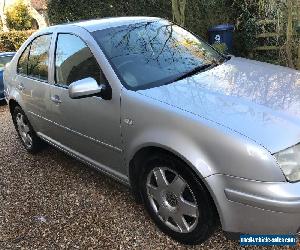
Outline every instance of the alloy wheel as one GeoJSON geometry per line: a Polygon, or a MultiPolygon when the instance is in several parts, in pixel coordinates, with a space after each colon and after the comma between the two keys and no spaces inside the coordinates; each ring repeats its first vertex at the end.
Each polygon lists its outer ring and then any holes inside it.
{"type": "Polygon", "coordinates": [[[31,148],[33,143],[33,141],[30,132],[30,128],[27,121],[26,120],[25,116],[21,113],[18,113],[16,116],[16,121],[18,130],[21,138],[27,148],[31,148]]]}
{"type": "Polygon", "coordinates": [[[164,224],[174,231],[182,233],[189,233],[197,226],[199,219],[199,209],[193,192],[185,179],[172,169],[165,167],[157,167],[152,169],[148,175],[146,184],[147,196],[150,202],[151,206],[155,213],[164,224]]]}

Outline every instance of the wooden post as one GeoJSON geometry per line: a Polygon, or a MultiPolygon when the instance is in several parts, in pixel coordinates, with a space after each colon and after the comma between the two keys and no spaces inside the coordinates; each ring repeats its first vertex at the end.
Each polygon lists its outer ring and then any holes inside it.
{"type": "MultiPolygon", "coordinates": [[[[300,42],[299,44],[300,38],[300,31],[298,30],[297,29],[298,43],[298,48],[297,63],[297,69],[300,70],[300,42]]],[[[297,25],[300,25],[300,4],[298,0],[297,9],[297,25]]],[[[299,27],[296,28],[299,29],[299,27]]]]}
{"type": "Polygon", "coordinates": [[[287,0],[287,22],[286,41],[286,48],[287,62],[287,66],[292,67],[290,68],[295,68],[295,66],[293,60],[292,46],[293,32],[293,0],[287,0]]]}

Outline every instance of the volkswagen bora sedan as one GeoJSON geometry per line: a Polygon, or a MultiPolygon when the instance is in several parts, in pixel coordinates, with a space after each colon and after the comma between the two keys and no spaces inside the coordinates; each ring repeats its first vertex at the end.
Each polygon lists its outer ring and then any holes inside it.
{"type": "Polygon", "coordinates": [[[33,154],[39,151],[46,142],[130,186],[137,200],[143,202],[152,219],[161,230],[178,241],[187,244],[196,244],[204,241],[210,236],[217,222],[221,221],[222,229],[231,236],[240,233],[274,234],[279,233],[295,233],[299,231],[300,223],[300,72],[286,68],[235,57],[227,57],[214,50],[200,38],[180,27],[163,19],[146,17],[128,17],[87,21],[51,27],[34,34],[21,47],[5,72],[5,93],[15,127],[26,149],[33,154]]]}

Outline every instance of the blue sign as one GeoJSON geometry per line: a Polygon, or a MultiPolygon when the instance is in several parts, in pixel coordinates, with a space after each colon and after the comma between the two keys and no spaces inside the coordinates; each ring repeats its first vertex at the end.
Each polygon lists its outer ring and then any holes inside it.
{"type": "Polygon", "coordinates": [[[240,245],[243,246],[296,246],[297,242],[297,238],[296,235],[253,235],[247,234],[249,235],[240,235],[240,245]]]}

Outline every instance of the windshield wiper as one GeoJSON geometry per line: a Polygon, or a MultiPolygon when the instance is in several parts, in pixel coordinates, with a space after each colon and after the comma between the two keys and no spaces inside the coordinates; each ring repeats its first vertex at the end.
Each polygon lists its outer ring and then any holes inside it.
{"type": "Polygon", "coordinates": [[[174,80],[174,81],[178,81],[184,79],[188,77],[190,77],[205,70],[206,69],[216,64],[211,63],[213,64],[207,64],[199,66],[190,71],[185,73],[174,80]]]}

